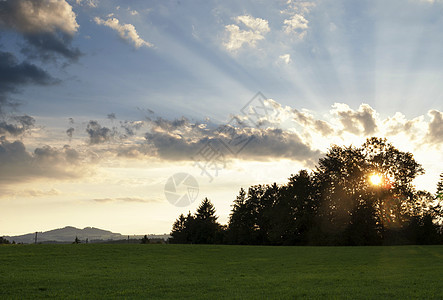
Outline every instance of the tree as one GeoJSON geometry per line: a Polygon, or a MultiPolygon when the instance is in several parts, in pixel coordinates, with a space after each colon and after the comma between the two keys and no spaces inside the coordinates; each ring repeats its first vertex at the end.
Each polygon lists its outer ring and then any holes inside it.
{"type": "Polygon", "coordinates": [[[149,244],[150,242],[149,237],[148,239],[147,235],[143,235],[145,236],[141,239],[141,244],[149,244]]]}
{"type": "Polygon", "coordinates": [[[193,220],[193,215],[192,217],[189,211],[187,218],[182,213],[179,217],[174,223],[172,228],[171,235],[170,243],[177,243],[181,244],[186,243],[191,243],[191,224],[193,220]]]}
{"type": "Polygon", "coordinates": [[[77,236],[76,236],[74,241],[73,244],[77,244],[81,243],[80,238],[79,240],[77,236]]]}
{"type": "Polygon", "coordinates": [[[241,189],[239,195],[234,203],[229,222],[228,237],[233,240],[230,242],[241,244],[269,244],[269,238],[271,219],[272,218],[271,213],[274,203],[278,197],[278,193],[279,187],[275,184],[270,186],[262,185],[251,186],[248,190],[247,196],[243,189],[241,189]]]}
{"type": "Polygon", "coordinates": [[[315,179],[320,201],[319,212],[316,217],[317,224],[320,233],[318,237],[326,243],[339,244],[362,244],[362,236],[366,243],[377,244],[383,240],[388,230],[399,230],[407,223],[416,198],[416,192],[412,182],[414,178],[424,172],[420,164],[415,161],[411,153],[398,150],[384,139],[376,138],[370,138],[360,147],[343,147],[333,146],[324,158],[320,158],[315,175],[315,179]],[[378,174],[384,178],[384,184],[377,186],[371,184],[367,178],[372,174],[378,174]]]}
{"type": "Polygon", "coordinates": [[[253,185],[246,190],[241,188],[233,204],[227,229],[218,224],[214,206],[206,197],[201,203],[195,215],[180,215],[173,225],[171,242],[184,243],[218,243],[222,241],[233,244],[286,245],[305,245],[309,244],[332,245],[367,245],[415,243],[420,244],[443,243],[443,174],[440,175],[436,197],[425,191],[417,191],[412,183],[416,176],[424,173],[423,168],[415,160],[411,153],[398,150],[384,139],[370,138],[360,147],[346,147],[334,146],[330,148],[324,157],[320,158],[315,170],[311,174],[304,170],[290,177],[287,184],[253,185]],[[221,238],[226,230],[226,239],[221,238]]]}
{"type": "Polygon", "coordinates": [[[197,210],[194,221],[193,232],[192,231],[193,242],[199,244],[208,244],[221,243],[218,233],[220,230],[220,225],[217,221],[218,218],[215,214],[215,208],[208,198],[205,198],[200,205],[197,210]]]}
{"type": "Polygon", "coordinates": [[[432,210],[433,215],[434,219],[434,222],[438,225],[440,234],[443,235],[443,173],[441,173],[439,182],[437,184],[437,189],[435,197],[435,201],[433,206],[431,210],[432,210]]]}
{"type": "Polygon", "coordinates": [[[10,244],[9,240],[5,239],[7,238],[0,237],[0,244],[10,244]]]}
{"type": "Polygon", "coordinates": [[[313,225],[314,218],[318,209],[318,202],[315,196],[315,192],[313,178],[306,170],[301,170],[297,175],[291,175],[288,183],[280,188],[279,198],[276,203],[273,212],[271,235],[274,241],[280,238],[282,244],[289,245],[295,245],[308,244],[310,231],[313,225]]]}
{"type": "Polygon", "coordinates": [[[182,213],[174,223],[171,233],[172,238],[170,240],[171,243],[189,243],[206,244],[221,243],[223,240],[223,230],[221,225],[217,221],[217,217],[215,214],[215,208],[209,199],[205,198],[199,206],[195,215],[193,215],[189,212],[186,218],[182,213]]]}

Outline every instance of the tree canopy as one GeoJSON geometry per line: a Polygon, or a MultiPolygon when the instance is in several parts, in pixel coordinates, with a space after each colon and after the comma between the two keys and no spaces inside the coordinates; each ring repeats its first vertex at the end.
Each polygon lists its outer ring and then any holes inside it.
{"type": "Polygon", "coordinates": [[[216,243],[274,245],[370,245],[393,244],[428,244],[443,243],[442,227],[443,211],[442,207],[443,173],[437,187],[437,192],[435,197],[429,192],[416,190],[413,180],[425,171],[411,153],[400,151],[384,139],[370,138],[360,147],[348,147],[332,146],[319,161],[315,169],[311,172],[304,170],[290,176],[288,182],[282,185],[275,184],[250,186],[247,191],[242,188],[234,201],[227,228],[217,223],[214,206],[206,197],[194,215],[180,215],[173,226],[171,241],[179,243],[216,243]]]}

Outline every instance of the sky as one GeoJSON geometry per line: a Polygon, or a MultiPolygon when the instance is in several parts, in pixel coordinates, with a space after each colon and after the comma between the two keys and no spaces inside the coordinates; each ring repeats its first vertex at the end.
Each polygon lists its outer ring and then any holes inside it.
{"type": "Polygon", "coordinates": [[[0,212],[0,235],[12,235],[72,226],[81,228],[91,226],[126,234],[169,233],[176,218],[182,213],[194,212],[203,198],[208,197],[215,205],[220,222],[226,224],[234,200],[240,189],[257,184],[286,183],[288,178],[302,169],[314,170],[317,161],[332,145],[359,146],[369,137],[386,137],[398,150],[411,152],[427,172],[415,180],[416,187],[434,193],[439,176],[443,169],[443,30],[443,0],[348,1],[344,0],[292,1],[228,1],[1,0],[0,5],[0,212]]]}

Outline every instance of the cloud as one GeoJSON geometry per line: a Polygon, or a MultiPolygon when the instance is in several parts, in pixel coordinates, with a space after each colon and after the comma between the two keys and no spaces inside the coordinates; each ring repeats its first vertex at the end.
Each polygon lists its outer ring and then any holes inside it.
{"type": "Polygon", "coordinates": [[[106,127],[102,127],[97,121],[89,121],[89,122],[87,126],[86,131],[89,136],[89,143],[92,144],[99,144],[107,142],[111,140],[115,135],[115,131],[110,129],[106,127]]]}
{"type": "Polygon", "coordinates": [[[223,44],[228,51],[234,51],[240,49],[245,43],[251,47],[255,47],[257,41],[264,39],[264,35],[270,31],[268,21],[260,18],[254,18],[248,15],[243,15],[235,18],[236,24],[242,24],[247,30],[241,30],[239,26],[234,24],[226,25],[225,28],[226,32],[229,34],[228,41],[223,44]]]}
{"type": "Polygon", "coordinates": [[[115,113],[111,113],[107,115],[107,119],[112,120],[116,120],[117,118],[115,113]]]}
{"type": "Polygon", "coordinates": [[[15,190],[5,189],[1,189],[0,199],[1,198],[33,198],[50,197],[59,195],[62,193],[58,190],[53,188],[52,189],[44,191],[44,190],[33,189],[15,190]]]}
{"type": "Polygon", "coordinates": [[[292,61],[290,54],[284,54],[279,56],[280,61],[284,62],[286,64],[290,64],[292,61]]]}
{"type": "Polygon", "coordinates": [[[145,144],[138,144],[120,145],[117,149],[117,156],[132,159],[144,159],[152,157],[155,157],[157,154],[157,149],[155,149],[152,145],[144,143],[145,144]]]}
{"type": "Polygon", "coordinates": [[[44,61],[52,60],[56,60],[58,55],[72,61],[76,61],[83,53],[77,48],[71,48],[70,45],[72,38],[66,35],[55,35],[51,33],[42,33],[40,34],[31,34],[24,36],[28,42],[28,46],[23,47],[22,52],[30,58],[33,59],[40,59],[44,61]]]}
{"type": "Polygon", "coordinates": [[[82,6],[86,5],[87,6],[94,8],[98,7],[98,5],[99,1],[97,0],[76,0],[76,4],[82,6]]]}
{"type": "Polygon", "coordinates": [[[428,126],[428,130],[425,139],[428,143],[436,144],[437,143],[442,143],[443,141],[443,112],[441,112],[437,110],[430,110],[427,115],[431,117],[431,120],[428,126]]]}
{"type": "Polygon", "coordinates": [[[10,117],[14,123],[9,123],[6,121],[0,121],[0,135],[2,135],[19,136],[33,127],[35,123],[35,119],[27,115],[22,115],[24,116],[14,116],[10,117]]]}
{"type": "Polygon", "coordinates": [[[72,7],[65,0],[3,0],[0,4],[0,24],[5,27],[13,28],[19,32],[28,34],[45,33],[54,33],[57,31],[61,31],[72,36],[77,30],[79,26],[76,21],[75,13],[72,11],[72,7]]]}
{"type": "Polygon", "coordinates": [[[136,132],[142,128],[145,124],[145,122],[143,121],[121,121],[120,124],[121,128],[124,129],[124,133],[122,137],[127,137],[136,135],[136,132]]]}
{"type": "Polygon", "coordinates": [[[291,17],[292,18],[286,19],[284,20],[284,24],[283,29],[285,33],[290,34],[294,34],[298,36],[298,38],[303,39],[306,34],[306,29],[308,29],[308,20],[306,20],[304,16],[300,14],[296,14],[291,17]]]}
{"type": "Polygon", "coordinates": [[[315,130],[313,131],[319,133],[323,136],[329,136],[334,133],[334,130],[332,126],[327,122],[323,120],[320,120],[316,119],[310,114],[306,112],[301,112],[293,108],[294,120],[295,121],[309,130],[315,130]]]}
{"type": "Polygon", "coordinates": [[[419,2],[431,4],[443,2],[443,0],[416,0],[419,2]]]}
{"type": "Polygon", "coordinates": [[[135,28],[132,24],[120,24],[119,20],[113,17],[106,20],[104,20],[98,17],[95,17],[94,20],[98,25],[103,25],[108,27],[116,31],[122,39],[134,44],[135,48],[139,48],[143,46],[148,47],[152,47],[154,45],[142,39],[138,34],[135,28]]]}
{"type": "Polygon", "coordinates": [[[75,130],[75,128],[71,127],[67,129],[66,132],[67,136],[69,137],[69,141],[71,141],[73,136],[73,134],[75,130]]]}
{"type": "Polygon", "coordinates": [[[262,103],[248,103],[258,109],[258,105],[265,105],[269,111],[257,118],[250,115],[248,110],[242,110],[242,114],[232,116],[228,124],[217,125],[212,123],[191,121],[185,117],[169,120],[146,113],[145,119],[138,121],[120,121],[116,123],[112,113],[106,122],[120,125],[112,127],[100,125],[97,121],[88,121],[85,132],[89,138],[89,145],[94,147],[93,151],[101,157],[107,156],[119,159],[145,160],[154,158],[166,161],[196,161],[205,156],[217,156],[224,164],[234,158],[242,160],[263,161],[286,159],[303,163],[307,166],[313,166],[322,153],[324,147],[346,141],[352,143],[363,137],[370,137],[376,134],[390,138],[394,136],[411,141],[415,140],[416,144],[431,143],[437,144],[442,142],[441,131],[443,117],[441,112],[434,110],[429,112],[430,121],[423,116],[409,120],[403,115],[398,113],[381,121],[375,110],[367,104],[362,104],[355,110],[343,103],[335,103],[329,113],[320,117],[311,112],[282,105],[271,99],[264,99],[262,103]]]}
{"type": "Polygon", "coordinates": [[[162,202],[160,200],[156,199],[150,199],[135,197],[119,197],[117,198],[101,198],[93,199],[93,201],[101,203],[118,202],[146,203],[162,202]]]}
{"type": "Polygon", "coordinates": [[[289,159],[306,162],[311,165],[320,155],[320,152],[312,149],[307,141],[303,141],[297,133],[273,128],[260,129],[247,127],[237,126],[230,124],[211,129],[202,124],[195,124],[184,118],[179,120],[169,121],[163,119],[153,122],[158,125],[145,135],[147,142],[153,146],[156,151],[157,156],[165,160],[194,160],[206,149],[215,149],[218,154],[222,154],[226,158],[231,158],[235,156],[240,159],[251,160],[289,159]]]}
{"type": "Polygon", "coordinates": [[[28,152],[23,142],[19,141],[10,142],[4,138],[0,138],[0,170],[0,184],[23,182],[35,179],[43,178],[64,179],[71,179],[85,176],[90,173],[89,168],[83,164],[79,153],[68,146],[59,149],[48,146],[39,147],[32,152],[28,152]]]}
{"type": "Polygon", "coordinates": [[[294,36],[298,39],[302,39],[306,36],[309,26],[309,22],[306,16],[315,5],[314,3],[306,1],[293,1],[289,0],[287,3],[288,7],[280,13],[288,15],[290,16],[284,20],[282,29],[286,34],[294,36]]]}
{"type": "Polygon", "coordinates": [[[335,103],[333,106],[332,114],[338,117],[339,120],[343,127],[343,130],[347,131],[356,135],[362,134],[367,135],[371,135],[375,133],[377,129],[377,125],[376,116],[375,110],[367,104],[361,104],[357,111],[351,109],[348,105],[339,103],[335,103]]]}
{"type": "Polygon", "coordinates": [[[6,104],[7,100],[7,93],[17,93],[19,87],[30,84],[41,85],[48,85],[57,83],[58,81],[45,71],[34,64],[25,61],[23,62],[18,62],[16,58],[12,53],[0,51],[0,103],[6,104]]]}
{"type": "Polygon", "coordinates": [[[393,117],[389,117],[382,122],[382,123],[385,128],[385,135],[392,136],[407,133],[412,140],[418,139],[421,134],[422,128],[426,126],[424,120],[424,116],[420,116],[410,120],[407,119],[406,116],[399,112],[396,112],[393,117]]]}
{"type": "Polygon", "coordinates": [[[53,59],[57,56],[61,56],[70,60],[75,61],[81,54],[80,49],[71,47],[71,43],[73,36],[77,31],[79,26],[76,20],[76,16],[72,9],[71,5],[64,0],[5,0],[0,2],[0,28],[13,30],[22,34],[27,43],[23,48],[22,52],[32,58],[39,58],[44,60],[53,59]]]}

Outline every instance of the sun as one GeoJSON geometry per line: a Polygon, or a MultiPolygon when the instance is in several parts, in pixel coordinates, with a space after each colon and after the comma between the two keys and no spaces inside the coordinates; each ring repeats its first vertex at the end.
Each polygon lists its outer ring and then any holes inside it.
{"type": "Polygon", "coordinates": [[[383,180],[382,181],[382,176],[378,174],[374,174],[370,176],[369,179],[372,185],[376,185],[377,186],[381,185],[383,180]]]}

